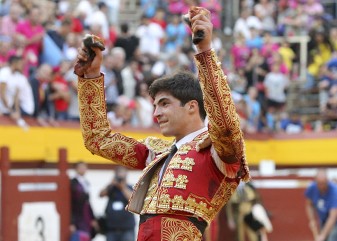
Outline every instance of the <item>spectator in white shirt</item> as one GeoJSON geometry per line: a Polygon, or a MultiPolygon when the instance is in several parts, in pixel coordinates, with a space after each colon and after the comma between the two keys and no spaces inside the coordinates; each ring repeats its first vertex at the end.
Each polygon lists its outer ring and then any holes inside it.
{"type": "Polygon", "coordinates": [[[141,54],[148,54],[152,56],[158,56],[160,52],[161,48],[161,39],[164,38],[165,33],[159,24],[151,22],[149,18],[149,17],[145,16],[145,14],[142,18],[142,22],[140,26],[137,28],[136,32],[136,36],[139,38],[140,42],[139,46],[139,50],[141,54]]]}
{"type": "Polygon", "coordinates": [[[262,22],[255,16],[251,15],[251,11],[247,8],[242,9],[240,17],[240,18],[237,19],[234,26],[234,35],[237,36],[238,36],[240,32],[245,38],[245,39],[249,39],[251,38],[251,34],[250,29],[252,27],[260,31],[262,30],[262,22]]]}
{"type": "Polygon", "coordinates": [[[82,1],[78,1],[78,5],[76,6],[75,11],[77,15],[82,15],[85,21],[85,25],[87,20],[95,10],[96,9],[95,7],[97,0],[80,0],[82,1]]]}
{"type": "Polygon", "coordinates": [[[278,110],[281,110],[284,106],[286,102],[286,95],[285,91],[289,84],[289,80],[287,76],[280,71],[280,66],[278,63],[274,63],[271,67],[271,72],[269,72],[266,76],[264,80],[265,92],[266,90],[267,103],[268,107],[278,110]]]}
{"type": "Polygon", "coordinates": [[[21,118],[22,115],[33,115],[34,111],[34,101],[32,89],[26,77],[22,74],[23,64],[23,59],[19,56],[11,56],[9,59],[9,66],[6,66],[0,69],[0,113],[9,114],[18,124],[22,123],[21,118]]]}
{"type": "Polygon", "coordinates": [[[109,10],[108,7],[105,2],[99,2],[97,6],[98,6],[98,9],[91,14],[92,15],[88,16],[86,23],[90,26],[95,25],[99,25],[101,29],[101,33],[102,33],[104,39],[107,40],[109,39],[109,23],[107,15],[109,10]]]}

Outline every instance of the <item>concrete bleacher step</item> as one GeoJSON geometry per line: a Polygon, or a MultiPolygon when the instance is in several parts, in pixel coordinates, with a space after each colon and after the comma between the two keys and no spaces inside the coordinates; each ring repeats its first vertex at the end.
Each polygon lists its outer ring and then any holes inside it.
{"type": "Polygon", "coordinates": [[[125,11],[120,12],[119,17],[119,23],[128,23],[130,27],[130,31],[134,32],[137,27],[139,26],[140,20],[142,13],[143,12],[139,10],[137,11],[127,11],[123,10],[125,11]]]}
{"type": "Polygon", "coordinates": [[[309,97],[299,99],[297,103],[299,106],[304,107],[318,107],[319,105],[319,101],[318,96],[307,96],[309,97]]]}
{"type": "Polygon", "coordinates": [[[319,96],[318,89],[304,90],[303,88],[303,84],[295,82],[291,84],[288,89],[287,96],[287,108],[288,112],[294,112],[299,114],[306,119],[306,121],[313,123],[322,119],[322,117],[319,106],[319,96]]]}
{"type": "Polygon", "coordinates": [[[119,23],[123,23],[127,22],[129,24],[131,33],[132,32],[136,31],[135,30],[139,25],[141,17],[143,13],[143,12],[140,6],[140,1],[138,0],[124,0],[123,5],[123,7],[119,13],[119,23]]]}
{"type": "Polygon", "coordinates": [[[303,115],[308,114],[308,115],[311,114],[319,114],[320,112],[320,111],[319,107],[302,107],[299,109],[299,113],[301,114],[305,114],[303,115]]]}

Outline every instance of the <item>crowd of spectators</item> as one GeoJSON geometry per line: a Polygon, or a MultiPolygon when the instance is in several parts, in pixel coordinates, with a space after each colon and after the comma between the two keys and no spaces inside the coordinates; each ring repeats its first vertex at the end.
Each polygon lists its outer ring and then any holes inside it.
{"type": "MultiPolygon", "coordinates": [[[[243,110],[240,116],[243,120],[244,127],[248,132],[265,131],[278,131],[290,133],[296,133],[304,131],[322,131],[322,120],[327,121],[327,113],[332,118],[328,120],[336,119],[336,80],[333,76],[336,46],[336,33],[337,29],[334,23],[334,17],[326,12],[322,3],[318,0],[303,0],[277,1],[261,0],[259,1],[241,1],[241,9],[240,16],[234,24],[233,33],[234,40],[230,50],[232,61],[229,71],[229,75],[233,90],[241,94],[238,97],[243,110]],[[319,92],[318,110],[321,117],[312,123],[306,115],[300,115],[299,111],[295,109],[291,110],[287,104],[289,99],[288,94],[290,86],[298,86],[297,95],[304,95],[319,92]],[[300,44],[288,41],[293,37],[309,37],[307,66],[301,66],[300,59],[300,44]],[[300,78],[300,68],[305,68],[306,78],[300,78]]],[[[337,128],[333,122],[329,122],[325,129],[332,129],[337,128]]]]}
{"type": "MultiPolygon", "coordinates": [[[[120,21],[118,13],[123,10],[125,0],[54,0],[4,0],[0,7],[0,115],[8,115],[21,126],[27,127],[24,116],[33,116],[41,126],[57,126],[59,121],[79,121],[77,93],[77,76],[72,72],[77,53],[77,49],[86,33],[98,35],[105,40],[104,63],[101,71],[105,74],[105,89],[108,116],[112,127],[128,126],[149,128],[157,125],[152,117],[153,107],[147,89],[154,79],[181,69],[196,72],[193,60],[194,51],[189,28],[182,20],[181,15],[186,13],[191,5],[203,6],[211,11],[213,25],[216,32],[213,37],[213,48],[217,51],[230,84],[243,130],[250,133],[263,132],[280,132],[295,133],[322,129],[302,115],[287,109],[287,90],[294,83],[300,83],[299,96],[315,90],[319,93],[319,107],[322,115],[337,116],[337,28],[334,24],[334,16],[327,14],[320,0],[240,0],[240,16],[236,19],[229,38],[223,30],[221,0],[139,0],[142,14],[136,26],[120,21]],[[289,43],[288,38],[294,36],[309,36],[308,49],[308,61],[305,80],[299,78],[299,61],[300,49],[298,44],[289,43]]],[[[330,124],[329,130],[337,127],[330,124]]]]}

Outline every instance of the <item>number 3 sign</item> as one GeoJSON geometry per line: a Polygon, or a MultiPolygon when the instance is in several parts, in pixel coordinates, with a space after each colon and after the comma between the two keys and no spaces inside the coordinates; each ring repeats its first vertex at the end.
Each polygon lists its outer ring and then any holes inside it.
{"type": "Polygon", "coordinates": [[[22,207],[22,211],[19,216],[18,229],[18,235],[19,241],[23,240],[28,241],[60,241],[60,218],[58,213],[56,209],[55,203],[51,202],[34,202],[32,203],[23,203],[22,207]]]}

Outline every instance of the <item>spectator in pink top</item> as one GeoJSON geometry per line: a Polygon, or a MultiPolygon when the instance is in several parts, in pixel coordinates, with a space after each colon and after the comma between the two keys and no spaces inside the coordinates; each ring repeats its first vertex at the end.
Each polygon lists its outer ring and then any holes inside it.
{"type": "Polygon", "coordinates": [[[281,73],[287,76],[289,76],[289,70],[282,56],[279,52],[273,52],[271,58],[268,60],[271,62],[268,62],[270,69],[272,69],[272,65],[277,64],[279,65],[279,69],[281,73]]]}
{"type": "Polygon", "coordinates": [[[18,42],[24,46],[23,55],[26,62],[25,65],[24,73],[27,77],[29,74],[30,68],[35,68],[38,64],[38,56],[40,55],[42,48],[42,42],[44,34],[44,29],[40,22],[41,11],[38,6],[33,6],[28,12],[28,16],[26,20],[21,21],[17,26],[16,31],[16,35],[15,37],[18,42]]]}
{"type": "Polygon", "coordinates": [[[304,7],[305,12],[310,16],[319,16],[323,14],[324,13],[324,9],[321,3],[317,0],[306,0],[306,3],[304,7]]]}
{"type": "Polygon", "coordinates": [[[168,9],[171,14],[184,14],[188,12],[188,5],[186,0],[168,0],[168,9]]]}
{"type": "Polygon", "coordinates": [[[268,63],[270,61],[273,52],[277,52],[279,48],[279,45],[277,43],[273,42],[272,37],[270,32],[265,32],[263,36],[264,38],[264,43],[261,49],[261,53],[263,57],[267,59],[268,63]]]}
{"type": "Polygon", "coordinates": [[[239,69],[245,67],[248,61],[250,54],[250,50],[248,46],[246,44],[245,38],[242,34],[238,34],[234,44],[232,45],[231,50],[232,63],[234,68],[237,69],[239,69]]]}
{"type": "Polygon", "coordinates": [[[219,1],[220,0],[202,0],[200,4],[200,6],[205,8],[209,10],[211,13],[211,19],[213,26],[214,29],[220,29],[221,27],[221,5],[219,1]]]}
{"type": "Polygon", "coordinates": [[[18,4],[13,3],[10,8],[9,13],[9,14],[3,17],[0,23],[0,35],[4,35],[12,38],[16,31],[15,31],[23,11],[22,7],[18,4]]]}

